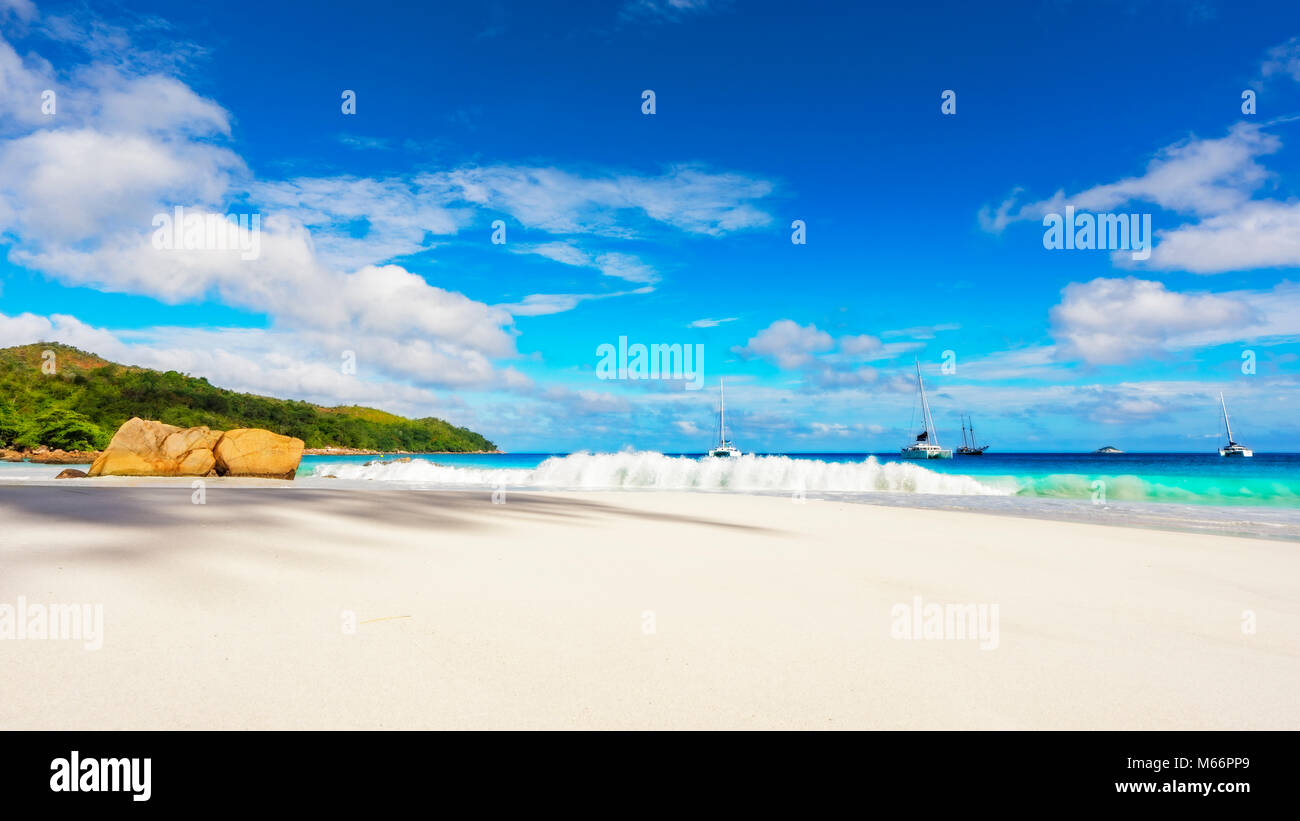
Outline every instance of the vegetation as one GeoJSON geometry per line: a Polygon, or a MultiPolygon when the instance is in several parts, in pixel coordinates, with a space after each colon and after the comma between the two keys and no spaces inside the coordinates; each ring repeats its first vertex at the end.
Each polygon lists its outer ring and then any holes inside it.
{"type": "Polygon", "coordinates": [[[186,427],[203,425],[222,430],[254,426],[302,439],[308,448],[333,446],[384,451],[460,451],[495,450],[495,446],[479,434],[432,417],[413,420],[369,408],[351,406],[327,408],[308,403],[233,392],[210,385],[206,379],[115,364],[90,353],[54,342],[0,349],[0,447],[35,448],[42,445],[67,450],[102,449],[120,425],[134,416],[186,427]],[[45,367],[44,351],[54,351],[54,368],[45,367]]]}

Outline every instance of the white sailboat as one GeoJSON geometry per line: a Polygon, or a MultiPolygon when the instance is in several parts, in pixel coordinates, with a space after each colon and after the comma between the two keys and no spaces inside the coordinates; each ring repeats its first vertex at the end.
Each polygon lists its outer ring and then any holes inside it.
{"type": "Polygon", "coordinates": [[[1253,457],[1253,451],[1249,448],[1239,444],[1234,441],[1226,408],[1226,404],[1222,393],[1220,393],[1221,407],[1228,443],[1219,449],[1220,455],[1224,457],[1253,457]]]}
{"type": "Polygon", "coordinates": [[[725,389],[724,382],[720,378],[720,401],[721,399],[719,422],[719,443],[707,452],[710,457],[731,458],[738,458],[742,453],[726,438],[725,419],[725,389]]]}
{"type": "Polygon", "coordinates": [[[938,441],[923,384],[918,359],[916,363],[916,373],[922,408],[924,431],[916,436],[914,442],[899,451],[903,459],[947,459],[952,458],[953,454],[952,450],[942,448],[938,441]]]}

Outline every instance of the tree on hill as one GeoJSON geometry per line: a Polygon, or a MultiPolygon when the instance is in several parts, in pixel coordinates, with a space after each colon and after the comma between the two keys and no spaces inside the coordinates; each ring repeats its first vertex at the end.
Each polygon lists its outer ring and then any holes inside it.
{"type": "Polygon", "coordinates": [[[111,436],[83,415],[67,408],[51,407],[36,415],[32,422],[17,438],[17,443],[23,447],[33,448],[45,445],[52,449],[73,450],[98,450],[106,446],[111,436]]]}
{"type": "Polygon", "coordinates": [[[118,427],[133,416],[185,427],[204,425],[220,431],[253,426],[302,439],[307,447],[337,446],[377,450],[442,451],[495,450],[495,446],[481,435],[433,417],[413,420],[368,408],[354,406],[323,408],[310,403],[241,393],[215,387],[206,380],[173,371],[163,372],[111,363],[91,353],[51,342],[0,350],[0,445],[31,448],[95,449],[103,447],[118,427]],[[45,373],[41,367],[44,350],[55,351],[58,367],[54,374],[45,373]]]}

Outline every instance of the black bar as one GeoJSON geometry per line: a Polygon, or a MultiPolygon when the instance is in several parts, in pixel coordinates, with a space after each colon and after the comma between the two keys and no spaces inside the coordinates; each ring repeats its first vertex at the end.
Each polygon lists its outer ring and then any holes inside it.
{"type": "Polygon", "coordinates": [[[536,811],[593,804],[597,796],[610,794],[609,814],[658,806],[666,811],[708,805],[811,806],[845,799],[860,810],[904,804],[912,807],[1107,808],[1181,809],[1194,805],[1218,811],[1293,798],[1296,733],[1199,732],[552,733],[314,732],[7,732],[0,759],[5,802],[20,798],[41,809],[117,807],[131,812],[181,808],[234,809],[286,804],[302,807],[377,809],[405,804],[449,813],[466,798],[481,809],[513,804],[536,811]],[[135,801],[131,792],[52,791],[53,760],[68,759],[75,749],[80,759],[149,758],[149,800],[135,801]],[[1120,792],[1127,784],[1154,785],[1155,793],[1120,792]],[[1186,789],[1191,783],[1212,785],[1208,796],[1186,789]],[[1135,761],[1161,763],[1159,768],[1135,765],[1135,761]]]}

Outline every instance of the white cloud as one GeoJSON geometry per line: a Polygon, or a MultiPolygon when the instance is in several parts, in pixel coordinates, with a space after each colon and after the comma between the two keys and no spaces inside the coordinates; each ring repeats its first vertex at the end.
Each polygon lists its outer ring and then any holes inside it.
{"type": "Polygon", "coordinates": [[[1237,338],[1259,322],[1259,315],[1246,300],[1234,295],[1188,294],[1167,290],[1162,283],[1131,278],[1121,279],[1098,278],[1086,283],[1072,283],[1064,289],[1062,302],[1051,310],[1052,331],[1057,343],[1056,355],[1062,359],[1078,359],[1091,364],[1114,364],[1162,354],[1181,337],[1211,331],[1225,339],[1237,338]]]}
{"type": "MultiPolygon", "coordinates": [[[[372,372],[437,385],[486,385],[501,379],[491,361],[516,355],[510,313],[432,285],[398,265],[341,267],[321,258],[303,218],[328,222],[364,212],[390,226],[422,222],[434,230],[455,231],[454,214],[435,208],[378,207],[392,191],[367,180],[315,187],[308,181],[259,188],[276,210],[262,217],[259,257],[245,261],[238,252],[160,250],[153,246],[154,216],[181,204],[193,214],[223,213],[231,201],[247,194],[247,171],[240,158],[223,144],[230,130],[227,112],[177,80],[152,74],[132,74],[119,63],[93,63],[75,69],[65,96],[88,104],[62,107],[53,121],[29,124],[25,133],[0,141],[0,230],[14,237],[9,259],[65,283],[149,296],[171,304],[214,298],[233,307],[266,315],[275,334],[266,343],[303,352],[298,361],[310,358],[309,349],[366,351],[374,364],[372,372]]],[[[45,82],[39,62],[15,63],[9,45],[0,40],[1,100],[12,90],[36,89],[45,82]]],[[[390,245],[402,239],[398,228],[386,228],[390,245]]]]}
{"type": "Polygon", "coordinates": [[[659,275],[655,270],[634,256],[619,252],[586,252],[571,241],[557,241],[538,244],[527,244],[516,246],[511,249],[514,253],[538,255],[566,265],[595,269],[604,275],[635,283],[653,283],[658,281],[659,275]]]}
{"type": "MultiPolygon", "coordinates": [[[[588,249],[572,239],[539,245],[555,259],[642,287],[604,294],[530,294],[515,304],[491,305],[435,285],[391,259],[422,251],[490,216],[505,215],[531,231],[623,237],[666,230],[714,238],[771,224],[765,205],[775,186],[764,179],[687,164],[649,173],[488,165],[377,179],[348,176],[258,181],[233,147],[232,114],[185,83],[177,71],[199,50],[186,44],[151,52],[132,43],[140,33],[86,18],[46,17],[32,31],[61,42],[59,70],[30,50],[22,56],[0,36],[0,229],[10,241],[10,260],[63,283],[150,297],[171,304],[211,300],[265,317],[265,329],[103,328],[63,315],[0,316],[0,341],[11,345],[46,339],[68,342],[118,361],[203,375],[223,387],[322,402],[375,404],[409,415],[426,415],[442,401],[429,387],[501,389],[531,395],[566,412],[626,413],[632,405],[619,397],[592,391],[545,391],[499,361],[517,356],[513,316],[558,312],[586,300],[649,292],[660,274],[633,254],[588,249]],[[259,213],[261,256],[245,261],[237,252],[165,251],[152,247],[153,217],[179,206],[194,214],[259,213]],[[58,93],[58,115],[40,114],[40,93],[49,87],[58,93]],[[338,368],[343,351],[356,352],[358,373],[351,377],[338,368]],[[67,52],[89,57],[81,66],[67,61],[67,52]]],[[[0,17],[30,22],[40,19],[24,0],[0,0],[0,17]]],[[[149,38],[169,39],[164,23],[137,18],[149,38]]]]}
{"type": "Polygon", "coordinates": [[[251,186],[250,196],[261,206],[292,217],[311,229],[317,254],[327,265],[350,269],[415,253],[426,247],[426,235],[454,235],[472,220],[470,209],[445,206],[434,201],[419,187],[401,179],[374,179],[346,176],[325,178],[299,178],[283,181],[258,182],[251,186]]]}
{"type": "Polygon", "coordinates": [[[589,293],[581,294],[532,294],[525,296],[522,301],[514,303],[502,303],[495,306],[515,316],[536,316],[556,314],[571,310],[583,302],[591,300],[599,300],[623,296],[644,294],[654,289],[648,287],[633,290],[612,292],[600,294],[589,293]]]}
{"type": "Polygon", "coordinates": [[[1258,268],[1300,266],[1300,202],[1270,201],[1250,202],[1231,212],[1206,219],[1198,223],[1156,233],[1160,239],[1148,261],[1137,263],[1129,252],[1118,252],[1111,257],[1117,265],[1159,270],[1184,270],[1192,273],[1209,274],[1258,268]]]}
{"type": "Polygon", "coordinates": [[[766,226],[773,218],[756,204],[774,191],[772,183],[737,173],[713,172],[696,165],[678,165],[657,176],[614,173],[586,177],[555,168],[500,166],[462,168],[420,176],[415,180],[424,190],[452,201],[464,201],[488,210],[504,211],[525,226],[555,233],[591,233],[612,236],[628,236],[636,233],[624,217],[630,214],[689,233],[714,236],[766,226]]]}
{"type": "Polygon", "coordinates": [[[1261,66],[1261,74],[1265,78],[1277,75],[1287,76],[1296,81],[1300,81],[1300,37],[1293,37],[1284,43],[1269,49],[1261,66]]]}
{"type": "MultiPolygon", "coordinates": [[[[319,348],[300,335],[250,328],[197,329],[160,327],[120,332],[92,326],[68,315],[41,316],[28,313],[15,316],[0,315],[0,347],[43,341],[57,341],[99,354],[109,360],[125,364],[203,376],[216,385],[238,391],[305,400],[325,405],[358,404],[377,406],[410,416],[428,416],[437,409],[444,416],[465,418],[465,412],[458,404],[428,389],[381,378],[385,364],[381,355],[363,346],[356,352],[357,376],[344,374],[339,366],[346,339],[324,340],[319,348]]],[[[429,368],[449,365],[445,362],[430,361],[429,368]]]]}
{"type": "Polygon", "coordinates": [[[8,14],[22,22],[29,22],[37,18],[37,11],[34,3],[29,0],[0,0],[0,20],[4,19],[8,14]]]}
{"type": "Polygon", "coordinates": [[[792,320],[782,319],[774,322],[750,339],[747,344],[733,349],[737,353],[746,357],[758,357],[772,361],[785,370],[797,369],[811,363],[815,354],[829,351],[834,345],[831,335],[818,329],[814,325],[802,326],[792,320]]]}
{"type": "Polygon", "coordinates": [[[699,319],[688,323],[688,327],[695,328],[708,328],[715,327],[724,323],[736,321],[739,317],[718,318],[720,319],[706,318],[699,319]]]}
{"type": "Polygon", "coordinates": [[[633,19],[656,18],[671,21],[676,21],[690,14],[703,13],[724,4],[718,0],[628,0],[623,7],[622,16],[633,19]]]}
{"type": "Polygon", "coordinates": [[[851,356],[858,356],[866,354],[873,354],[881,351],[884,346],[880,338],[867,334],[853,336],[844,336],[839,339],[840,350],[851,356]]]}
{"type": "Polygon", "coordinates": [[[1011,223],[1028,220],[1039,221],[1046,213],[1062,213],[1068,204],[1081,211],[1109,211],[1132,202],[1153,203],[1167,210],[1203,216],[1221,214],[1242,206],[1269,177],[1269,172],[1257,162],[1259,157],[1276,152],[1282,141],[1253,124],[1239,123],[1230,128],[1226,136],[1214,139],[1191,138],[1165,147],[1149,162],[1144,174],[1097,186],[1068,195],[1062,190],[1047,199],[1016,206],[1016,193],[995,209],[985,208],[980,211],[980,221],[985,230],[998,233],[1011,223]]]}

